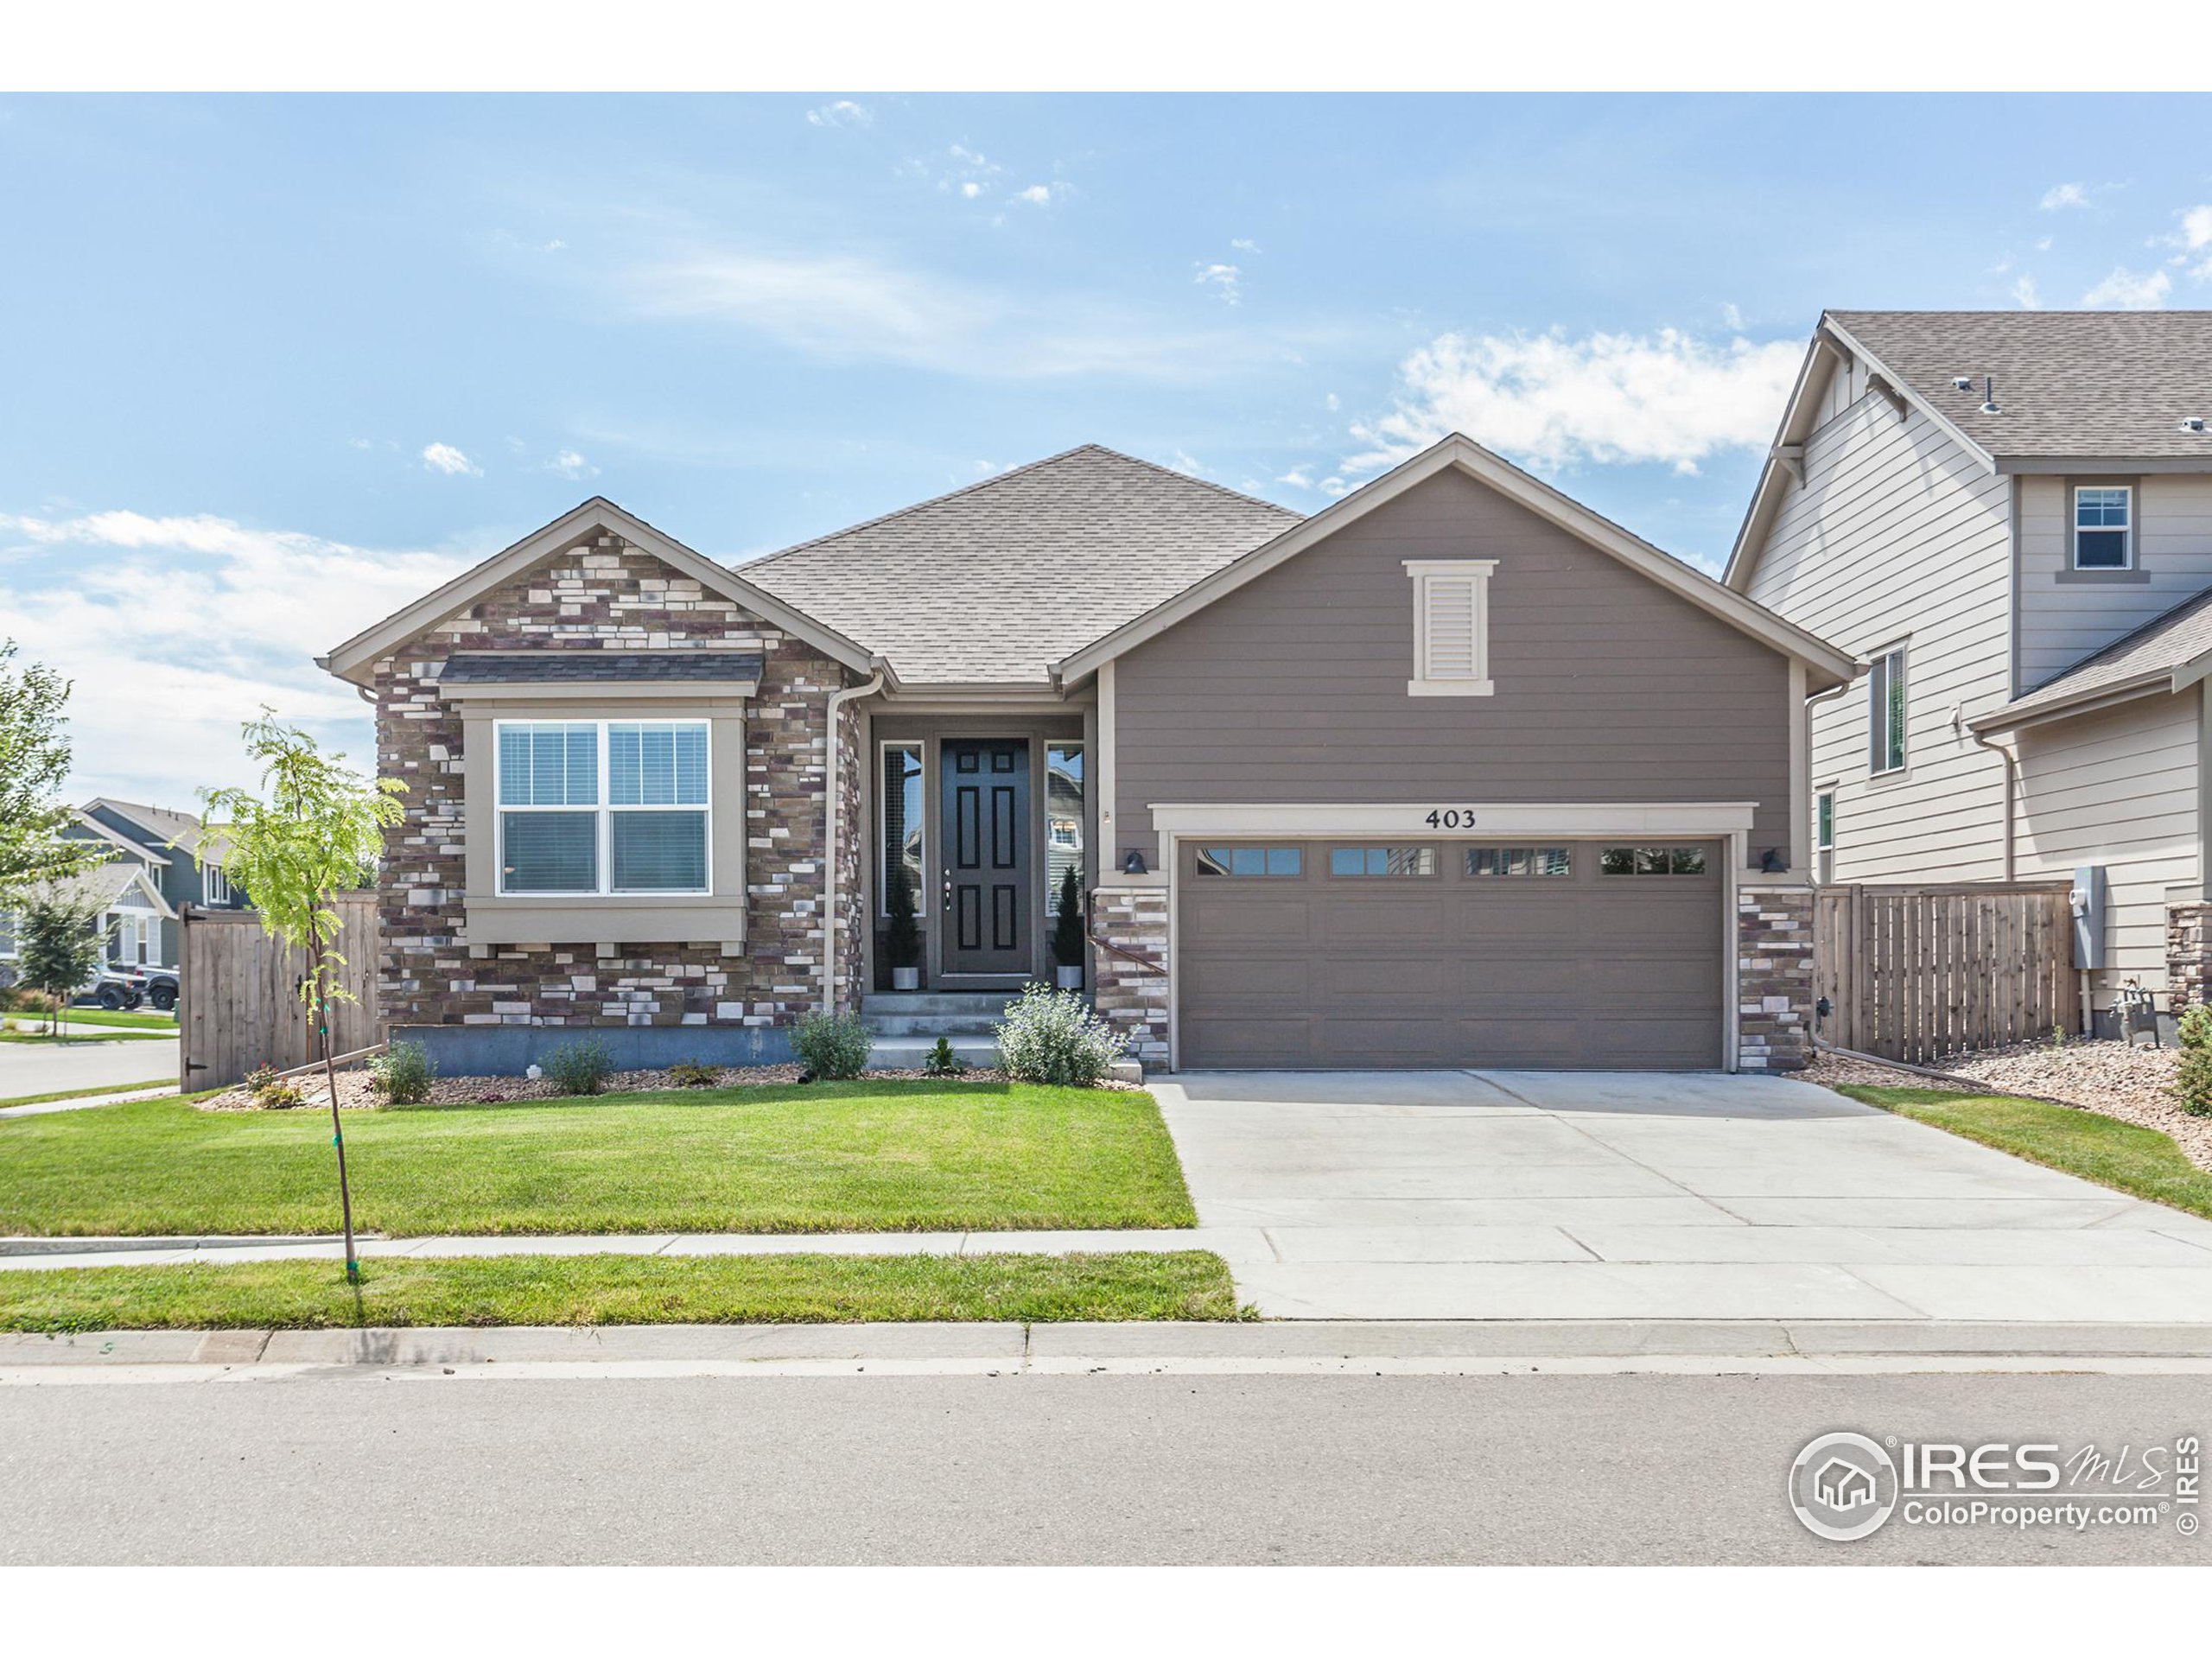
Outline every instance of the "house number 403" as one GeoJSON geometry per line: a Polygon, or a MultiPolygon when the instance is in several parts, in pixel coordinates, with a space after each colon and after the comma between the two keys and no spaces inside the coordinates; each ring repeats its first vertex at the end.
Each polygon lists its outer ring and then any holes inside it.
{"type": "Polygon", "coordinates": [[[1425,821],[1428,827],[1448,830],[1473,829],[1475,822],[1475,814],[1471,809],[1439,809],[1431,810],[1425,821]]]}

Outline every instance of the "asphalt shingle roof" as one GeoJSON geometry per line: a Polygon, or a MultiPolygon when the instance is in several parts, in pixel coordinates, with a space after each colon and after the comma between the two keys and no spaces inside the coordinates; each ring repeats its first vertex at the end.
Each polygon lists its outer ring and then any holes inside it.
{"type": "Polygon", "coordinates": [[[737,567],[744,578],[883,657],[907,683],[1046,683],[1047,667],[1299,524],[1302,514],[1094,445],[1075,448],[949,494],[737,567]]]}
{"type": "Polygon", "coordinates": [[[1988,453],[2000,457],[2186,458],[2212,465],[2212,311],[2079,312],[1894,312],[1838,310],[1827,315],[1988,453]],[[1985,378],[1993,378],[1997,416],[1980,414],[1985,378]],[[2204,434],[2180,430],[2183,417],[2205,418],[2204,434]],[[1953,377],[1971,376],[1971,391],[1954,389],[1953,377]]]}
{"type": "Polygon", "coordinates": [[[448,657],[439,679],[444,683],[683,682],[757,680],[760,677],[764,660],[759,653],[728,652],[623,652],[600,651],[570,651],[533,655],[510,653],[457,653],[448,657]]]}
{"type": "Polygon", "coordinates": [[[152,835],[130,836],[158,851],[176,849],[189,853],[195,851],[203,833],[203,823],[197,816],[181,811],[103,798],[101,803],[118,814],[127,818],[152,835]]]}
{"type": "Polygon", "coordinates": [[[2212,589],[2180,603],[2037,688],[2012,701],[1999,712],[2009,720],[2098,695],[2149,676],[2171,672],[2212,650],[2212,589]]]}

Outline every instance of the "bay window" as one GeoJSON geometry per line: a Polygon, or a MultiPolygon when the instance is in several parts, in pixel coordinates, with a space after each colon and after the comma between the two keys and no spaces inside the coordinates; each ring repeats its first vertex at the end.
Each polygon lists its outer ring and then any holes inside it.
{"type": "Polygon", "coordinates": [[[709,891],[710,800],[707,721],[496,721],[496,804],[499,843],[499,893],[502,895],[583,895],[632,893],[702,893],[709,891]]]}

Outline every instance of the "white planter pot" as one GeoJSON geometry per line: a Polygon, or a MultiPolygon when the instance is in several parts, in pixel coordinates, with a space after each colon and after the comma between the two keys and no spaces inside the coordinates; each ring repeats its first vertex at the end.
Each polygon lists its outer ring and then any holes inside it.
{"type": "Polygon", "coordinates": [[[913,991],[918,988],[918,967],[894,967],[891,971],[893,987],[895,991],[904,992],[913,991]]]}
{"type": "Polygon", "coordinates": [[[1062,990],[1079,990],[1083,984],[1083,969],[1081,966],[1056,965],[1055,975],[1058,988],[1062,990]]]}

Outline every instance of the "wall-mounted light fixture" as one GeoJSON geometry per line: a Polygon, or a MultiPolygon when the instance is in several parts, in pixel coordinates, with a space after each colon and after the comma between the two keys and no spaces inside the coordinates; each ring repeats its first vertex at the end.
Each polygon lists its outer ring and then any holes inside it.
{"type": "Polygon", "coordinates": [[[1141,850],[1132,849],[1125,854],[1121,867],[1122,873],[1127,874],[1142,874],[1147,873],[1147,861],[1141,850]]]}

